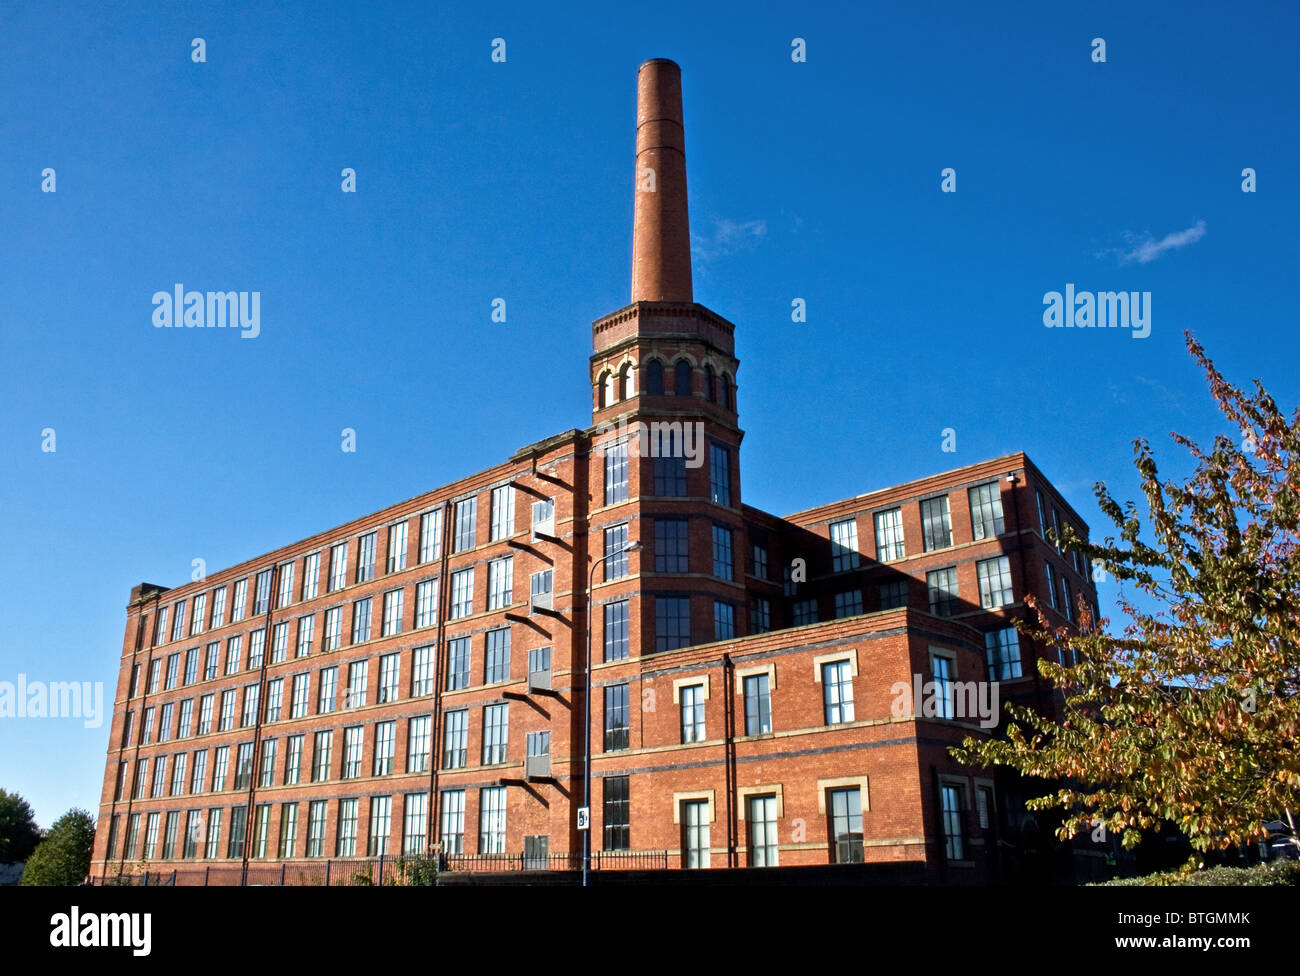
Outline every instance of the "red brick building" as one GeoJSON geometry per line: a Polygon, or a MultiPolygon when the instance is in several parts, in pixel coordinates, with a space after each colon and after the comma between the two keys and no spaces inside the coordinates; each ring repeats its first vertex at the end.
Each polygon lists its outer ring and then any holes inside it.
{"type": "Polygon", "coordinates": [[[1068,622],[1077,600],[1096,606],[1089,572],[1045,540],[1047,526],[1087,527],[1024,454],[1013,454],[781,518],[742,504],[738,369],[731,322],[693,302],[679,69],[659,59],[639,69],[632,303],[593,323],[593,423],[524,447],[500,465],[174,589],[142,583],[131,590],[91,874],[108,878],[145,860],[153,870],[254,865],[299,872],[336,859],[442,853],[449,868],[525,855],[531,867],[583,850],[577,812],[584,804],[585,728],[591,732],[591,846],[600,863],[702,867],[912,860],[944,880],[989,877],[998,838],[1018,831],[1025,815],[1017,788],[952,762],[946,746],[994,730],[998,699],[1055,707],[1034,663],[1042,650],[1017,637],[1011,622],[1036,592],[1068,622]]]}

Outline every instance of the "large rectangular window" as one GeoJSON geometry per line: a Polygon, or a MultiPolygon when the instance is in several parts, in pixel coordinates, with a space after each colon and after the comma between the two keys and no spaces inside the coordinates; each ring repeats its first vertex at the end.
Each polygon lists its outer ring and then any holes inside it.
{"type": "Polygon", "coordinates": [[[468,722],[468,709],[459,709],[446,712],[444,723],[443,769],[456,769],[464,767],[467,762],[468,722]]]}
{"type": "Polygon", "coordinates": [[[689,572],[688,535],[688,522],[684,519],[655,519],[654,525],[655,539],[655,572],[689,572]]]}
{"type": "Polygon", "coordinates": [[[949,567],[929,572],[926,575],[930,612],[940,616],[950,616],[956,612],[958,605],[958,592],[957,571],[955,567],[949,567]]]}
{"type": "Polygon", "coordinates": [[[479,854],[505,853],[506,819],[506,789],[502,787],[488,787],[480,791],[480,817],[479,854]]]}
{"type": "Polygon", "coordinates": [[[305,600],[314,599],[318,594],[318,587],[320,571],[320,553],[316,552],[305,557],[302,584],[301,599],[305,600]]]}
{"type": "Polygon", "coordinates": [[[747,800],[747,823],[749,838],[749,864],[754,867],[778,865],[777,797],[773,794],[749,796],[747,800]]]}
{"type": "Polygon", "coordinates": [[[724,580],[732,580],[734,576],[734,556],[731,529],[723,526],[712,525],[713,575],[724,580]]]}
{"type": "Polygon", "coordinates": [[[825,724],[830,725],[845,723],[854,721],[854,704],[851,662],[847,660],[822,664],[822,675],[825,724]]]}
{"type": "Polygon", "coordinates": [[[338,649],[341,645],[341,619],[342,607],[333,607],[325,611],[324,620],[324,629],[323,650],[328,651],[338,649]]]}
{"type": "Polygon", "coordinates": [[[344,728],[344,744],[342,774],[343,779],[357,778],[361,776],[362,768],[363,735],[365,730],[360,726],[344,728]]]}
{"type": "Polygon", "coordinates": [[[862,590],[855,589],[834,594],[835,606],[835,619],[861,614],[863,611],[862,590]]]}
{"type": "Polygon", "coordinates": [[[371,580],[375,577],[375,573],[377,542],[377,532],[373,531],[362,535],[359,539],[357,564],[355,578],[355,583],[362,583],[371,580]]]}
{"type": "Polygon", "coordinates": [[[509,607],[513,602],[513,557],[507,557],[489,562],[488,610],[496,610],[509,607]]]}
{"type": "Polygon", "coordinates": [[[289,562],[280,566],[277,583],[277,608],[283,608],[293,602],[293,586],[295,563],[289,562]]]}
{"type": "Polygon", "coordinates": [[[712,501],[720,505],[731,506],[730,451],[725,447],[713,443],[710,447],[710,496],[712,501]]]}
{"type": "Polygon", "coordinates": [[[923,500],[920,505],[923,534],[924,552],[950,547],[952,543],[951,524],[948,497],[944,496],[923,500]]]}
{"type": "Polygon", "coordinates": [[[337,682],[337,667],[321,668],[320,675],[318,701],[318,713],[326,713],[334,711],[336,702],[337,682]]]}
{"type": "Polygon", "coordinates": [[[507,627],[487,632],[485,639],[485,668],[484,683],[489,684],[509,680],[510,664],[511,630],[507,627]]]}
{"type": "Polygon", "coordinates": [[[484,707],[483,728],[483,744],[482,765],[490,765],[507,762],[508,734],[508,703],[499,703],[484,707]]]}
{"type": "Polygon", "coordinates": [[[492,489],[491,496],[490,540],[494,541],[507,538],[514,535],[515,509],[515,490],[513,485],[505,485],[492,489]]]}
{"type": "Polygon", "coordinates": [[[279,834],[277,849],[277,856],[281,859],[292,859],[296,853],[296,843],[298,819],[298,804],[294,802],[281,803],[279,834]]]}
{"type": "Polygon", "coordinates": [[[358,822],[358,800],[354,798],[339,799],[338,810],[335,857],[350,857],[356,855],[356,845],[358,822]]]}
{"type": "Polygon", "coordinates": [[[324,844],[327,810],[327,800],[315,800],[310,802],[308,821],[308,836],[306,852],[306,857],[323,857],[325,852],[324,844]]]}
{"type": "Polygon", "coordinates": [[[332,730],[314,733],[314,740],[312,776],[312,782],[321,782],[330,779],[333,735],[332,730]]]}
{"type": "Polygon", "coordinates": [[[972,536],[975,541],[991,538],[1002,534],[1005,528],[1000,489],[997,481],[967,489],[972,523],[972,536]]]}
{"type": "Polygon", "coordinates": [[[348,664],[348,681],[344,699],[344,709],[364,707],[367,700],[368,676],[368,661],[364,660],[348,664]]]}
{"type": "Polygon", "coordinates": [[[1012,603],[1014,599],[1009,559],[1006,555],[977,562],[977,574],[979,585],[981,608],[997,608],[1012,603]]]}
{"type": "Polygon", "coordinates": [[[604,693],[604,751],[626,750],[629,746],[630,719],[629,696],[629,684],[621,683],[605,687],[604,693]]]}
{"type": "Polygon", "coordinates": [[[833,523],[829,527],[833,572],[840,572],[860,568],[860,559],[858,548],[856,519],[848,519],[833,523]]]}
{"type": "Polygon", "coordinates": [[[690,869],[698,869],[707,868],[710,863],[710,831],[709,800],[684,800],[681,805],[683,867],[690,869]]]}
{"type": "Polygon", "coordinates": [[[684,744],[704,741],[706,737],[704,684],[684,685],[679,690],[681,712],[681,742],[684,744]]]}
{"type": "Polygon", "coordinates": [[[473,598],[474,568],[468,568],[452,574],[452,598],[450,618],[454,620],[471,615],[473,611],[473,598]]]}
{"type": "Polygon", "coordinates": [[[447,680],[447,691],[468,687],[471,661],[471,638],[467,636],[449,640],[447,644],[448,657],[447,680]]]}
{"type": "Polygon", "coordinates": [[[231,623],[241,622],[246,615],[248,582],[246,577],[235,582],[233,590],[231,609],[231,623]]]}
{"type": "Polygon", "coordinates": [[[400,653],[393,653],[381,656],[380,663],[378,697],[378,703],[395,702],[399,696],[400,653]]]}
{"type": "Polygon", "coordinates": [[[331,547],[328,591],[332,592],[344,588],[346,584],[346,572],[348,543],[342,542],[331,547]]]}
{"type": "Polygon", "coordinates": [[[351,642],[357,644],[369,641],[371,636],[372,604],[372,598],[368,597],[353,602],[353,616],[351,642]]]}
{"type": "Polygon", "coordinates": [[[954,674],[954,660],[947,655],[931,652],[931,665],[935,688],[935,703],[937,710],[937,717],[952,720],[955,716],[955,706],[953,678],[954,674]]]}
{"type": "Polygon", "coordinates": [[[411,773],[428,771],[431,749],[431,717],[426,715],[412,718],[408,721],[408,730],[406,772],[411,773]]]}
{"type": "Polygon", "coordinates": [[[656,651],[673,650],[691,645],[690,601],[688,597],[657,597],[655,601],[656,609],[656,651]]]}
{"type": "Polygon", "coordinates": [[[436,625],[437,620],[437,580],[425,580],[416,585],[416,606],[415,627],[420,628],[436,625]]]}
{"type": "Polygon", "coordinates": [[[473,548],[476,542],[477,498],[474,496],[457,502],[455,506],[454,539],[453,552],[461,552],[473,548]]]}
{"type": "Polygon", "coordinates": [[[604,480],[604,504],[608,505],[628,501],[628,449],[625,441],[605,447],[604,480]]]}
{"type": "Polygon", "coordinates": [[[604,605],[604,662],[626,659],[629,655],[629,602],[625,600],[604,605]]]}
{"type": "Polygon", "coordinates": [[[408,856],[419,856],[425,852],[426,839],[427,793],[415,793],[404,796],[404,819],[402,853],[408,856]]]}
{"type": "Polygon", "coordinates": [[[965,819],[962,800],[962,791],[960,787],[950,784],[941,784],[942,813],[945,841],[945,853],[948,860],[965,860],[965,819]]]}
{"type": "Polygon", "coordinates": [[[403,521],[395,525],[390,526],[388,530],[388,545],[386,567],[388,573],[398,572],[406,568],[407,542],[407,523],[403,521]]]}
{"type": "Polygon", "coordinates": [[[287,737],[286,761],[284,779],[284,785],[295,785],[300,782],[304,736],[300,734],[287,737]]]}
{"type": "Polygon", "coordinates": [[[411,697],[419,697],[434,693],[434,649],[431,645],[414,649],[413,656],[411,697]]]}
{"type": "Polygon", "coordinates": [[[1022,677],[1021,661],[1017,629],[1010,627],[985,633],[986,657],[990,677],[994,680],[1003,681],[1022,677]]]}
{"type": "Polygon", "coordinates": [[[828,808],[831,824],[832,854],[835,863],[858,863],[863,861],[863,827],[860,789],[856,788],[828,790],[828,808]]]}
{"type": "Polygon", "coordinates": [[[628,574],[628,556],[626,550],[628,543],[628,527],[625,523],[604,529],[603,535],[604,547],[604,579],[608,581],[623,577],[628,574]]]}
{"type": "Polygon", "coordinates": [[[213,599],[211,627],[216,628],[223,626],[225,621],[225,614],[227,595],[228,590],[225,586],[221,586],[213,591],[213,599]]]}
{"type": "Polygon", "coordinates": [[[370,816],[367,855],[373,857],[387,855],[389,848],[389,838],[391,831],[391,797],[387,796],[371,797],[370,806],[370,816]]]}
{"type": "Polygon", "coordinates": [[[441,549],[442,513],[440,509],[422,514],[420,522],[419,563],[424,564],[439,558],[441,549]]]}
{"type": "Polygon", "coordinates": [[[383,776],[391,774],[394,770],[394,763],[396,736],[396,721],[389,721],[376,723],[375,728],[374,751],[372,766],[372,776],[383,776]]]}
{"type": "Polygon", "coordinates": [[[653,458],[653,490],[655,495],[661,497],[681,497],[687,494],[686,461],[684,456],[675,455],[671,456],[661,456],[653,458]]]}
{"type": "Polygon", "coordinates": [[[401,588],[386,592],[383,596],[382,617],[382,636],[390,636],[400,634],[402,630],[402,625],[404,601],[404,592],[401,588]]]}
{"type": "Polygon", "coordinates": [[[460,855],[464,853],[465,803],[465,794],[463,790],[447,790],[442,793],[440,836],[443,849],[448,855],[460,855]]]}
{"type": "Polygon", "coordinates": [[[720,641],[732,639],[736,636],[734,614],[734,606],[728,602],[714,600],[714,640],[720,641]]]}
{"type": "Polygon", "coordinates": [[[258,573],[256,577],[254,615],[260,616],[266,613],[270,608],[272,577],[272,570],[268,569],[258,573]]]}
{"type": "Polygon", "coordinates": [[[754,634],[765,633],[771,631],[771,601],[764,597],[753,597],[750,608],[750,631],[754,634]]]}
{"type": "Polygon", "coordinates": [[[602,779],[603,801],[602,809],[603,835],[603,850],[609,851],[630,849],[630,821],[629,776],[607,776],[602,779]]]}
{"type": "Polygon", "coordinates": [[[743,683],[746,736],[772,732],[769,674],[763,674],[744,676],[743,683]]]}

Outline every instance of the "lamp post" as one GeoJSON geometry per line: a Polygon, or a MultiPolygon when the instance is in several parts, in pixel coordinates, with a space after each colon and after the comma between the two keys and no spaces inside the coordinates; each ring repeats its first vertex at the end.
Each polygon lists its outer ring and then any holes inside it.
{"type": "Polygon", "coordinates": [[[583,865],[582,886],[588,886],[591,846],[591,758],[592,754],[591,737],[591,701],[592,697],[591,680],[591,623],[592,601],[591,595],[596,568],[610,558],[626,553],[641,550],[641,541],[633,540],[624,545],[621,549],[606,554],[594,562],[589,573],[589,583],[586,593],[586,642],[584,712],[584,807],[588,810],[587,826],[583,834],[583,865]]]}

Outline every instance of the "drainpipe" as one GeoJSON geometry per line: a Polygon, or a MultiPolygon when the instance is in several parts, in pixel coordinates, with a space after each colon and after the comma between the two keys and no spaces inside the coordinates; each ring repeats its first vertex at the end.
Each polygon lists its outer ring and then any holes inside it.
{"type": "Polygon", "coordinates": [[[737,867],[737,850],[738,824],[736,818],[735,792],[737,775],[735,749],[735,725],[734,680],[735,668],[729,653],[724,653],[722,657],[724,694],[724,766],[726,809],[728,837],[728,867],[737,867]]]}

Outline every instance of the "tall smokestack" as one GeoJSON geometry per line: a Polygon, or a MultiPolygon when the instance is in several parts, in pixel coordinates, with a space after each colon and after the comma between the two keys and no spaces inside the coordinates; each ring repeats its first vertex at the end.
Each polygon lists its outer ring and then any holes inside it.
{"type": "Polygon", "coordinates": [[[669,59],[652,59],[641,65],[638,74],[637,144],[631,301],[693,302],[680,67],[669,59]]]}

